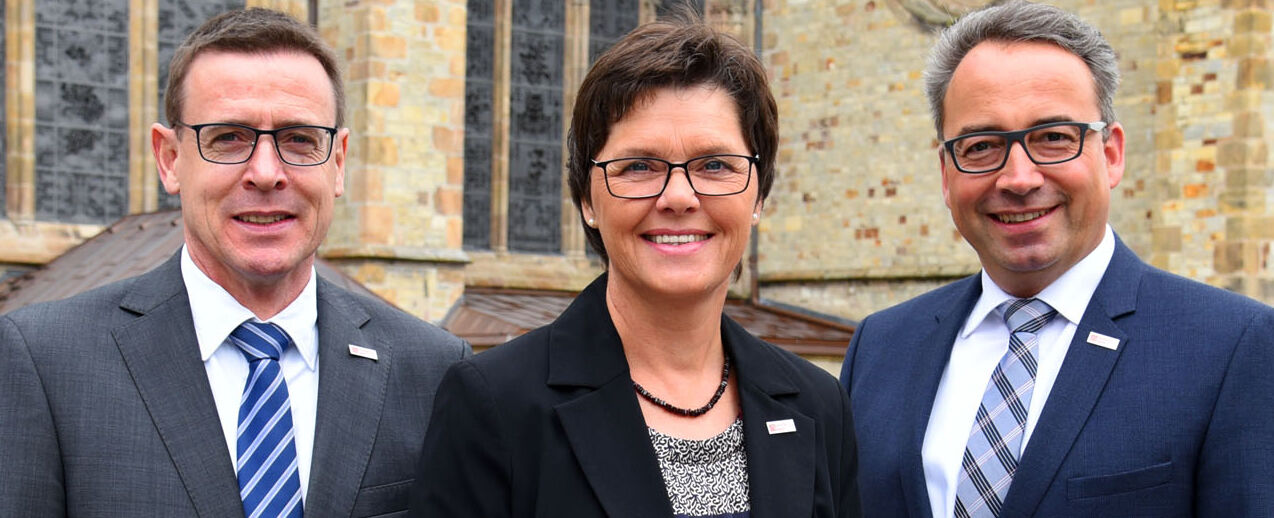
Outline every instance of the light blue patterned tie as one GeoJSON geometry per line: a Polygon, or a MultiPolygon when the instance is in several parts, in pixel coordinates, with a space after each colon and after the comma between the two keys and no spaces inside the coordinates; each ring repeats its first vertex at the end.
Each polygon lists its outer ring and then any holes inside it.
{"type": "Polygon", "coordinates": [[[1018,464],[1023,436],[1037,371],[1038,332],[1056,315],[1056,311],[1039,299],[1017,299],[1009,302],[1004,314],[1007,327],[1011,330],[1008,350],[995,368],[978,409],[962,461],[954,513],[956,518],[985,517],[998,517],[1018,464]]]}
{"type": "Polygon", "coordinates": [[[238,478],[246,518],[269,517],[302,517],[300,482],[288,391],[278,360],[282,352],[291,341],[287,334],[275,324],[246,321],[231,333],[230,341],[239,348],[249,363],[249,374],[241,402],[238,419],[237,452],[238,478]]]}

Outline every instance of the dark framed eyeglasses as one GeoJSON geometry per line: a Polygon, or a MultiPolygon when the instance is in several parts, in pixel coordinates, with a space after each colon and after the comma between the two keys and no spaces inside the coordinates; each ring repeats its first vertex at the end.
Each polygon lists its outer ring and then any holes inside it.
{"type": "Polygon", "coordinates": [[[970,133],[946,140],[943,144],[953,163],[960,172],[971,174],[989,173],[1000,169],[1006,164],[1012,143],[1020,144],[1032,162],[1039,165],[1051,165],[1073,160],[1082,154],[1088,130],[1099,132],[1107,126],[1106,121],[1086,122],[1064,121],[1043,124],[1017,131],[985,131],[970,133]]]}
{"type": "Polygon", "coordinates": [[[618,198],[637,199],[656,197],[662,194],[670,179],[674,169],[682,168],[694,193],[705,196],[729,196],[747,191],[755,164],[759,161],[759,157],[729,154],[715,154],[697,157],[681,163],[673,163],[662,159],[650,157],[628,157],[602,161],[592,160],[593,164],[603,170],[608,193],[618,198]]]}
{"type": "Polygon", "coordinates": [[[279,158],[286,164],[297,166],[315,166],[323,164],[329,159],[337,129],[332,127],[305,125],[290,126],[271,130],[264,130],[233,123],[217,123],[190,125],[178,122],[173,125],[194,130],[199,153],[204,160],[212,163],[231,165],[247,162],[252,156],[261,135],[270,135],[279,158]]]}

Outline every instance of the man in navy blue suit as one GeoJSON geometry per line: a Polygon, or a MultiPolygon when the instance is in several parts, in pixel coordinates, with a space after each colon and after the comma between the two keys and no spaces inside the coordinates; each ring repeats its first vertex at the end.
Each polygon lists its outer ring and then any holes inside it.
{"type": "Polygon", "coordinates": [[[1109,197],[1124,173],[1124,130],[1114,115],[1113,99],[1119,80],[1115,53],[1094,27],[1054,7],[1013,1],[971,13],[943,32],[929,59],[925,79],[939,140],[943,196],[958,230],[978,253],[983,272],[864,319],[851,342],[840,379],[850,394],[859,446],[859,486],[867,517],[1103,517],[1274,516],[1274,308],[1152,268],[1138,259],[1115,235],[1108,224],[1109,197]]]}

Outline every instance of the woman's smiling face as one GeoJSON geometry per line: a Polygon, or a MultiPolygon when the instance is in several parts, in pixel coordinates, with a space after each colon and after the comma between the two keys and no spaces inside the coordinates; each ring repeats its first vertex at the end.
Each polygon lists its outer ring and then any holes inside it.
{"type": "MultiPolygon", "coordinates": [[[[622,199],[609,194],[603,169],[594,167],[590,176],[592,198],[581,202],[582,215],[600,231],[609,259],[610,283],[644,294],[667,296],[704,294],[727,290],[730,278],[742,255],[760,210],[754,167],[746,191],[728,196],[703,196],[695,193],[683,168],[674,169],[661,195],[643,199],[622,199]]],[[[700,156],[718,154],[753,155],[744,138],[733,98],[716,86],[702,85],[689,87],[668,87],[655,90],[612,126],[606,143],[595,158],[598,162],[628,157],[654,157],[678,164],[700,156]]]]}

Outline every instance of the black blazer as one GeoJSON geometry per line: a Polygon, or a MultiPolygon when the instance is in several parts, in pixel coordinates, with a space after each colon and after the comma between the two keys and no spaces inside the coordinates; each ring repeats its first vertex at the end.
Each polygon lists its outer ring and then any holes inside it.
{"type": "MultiPolygon", "coordinates": [[[[587,287],[555,322],[452,367],[440,385],[413,496],[413,515],[425,517],[671,517],[673,513],[617,334],[605,304],[606,274],[587,287]]],[[[831,375],[792,354],[757,339],[732,320],[722,316],[723,341],[735,364],[744,425],[753,518],[859,516],[855,444],[847,396],[831,375]],[[766,421],[793,419],[796,432],[769,435],[766,421]]]]}

